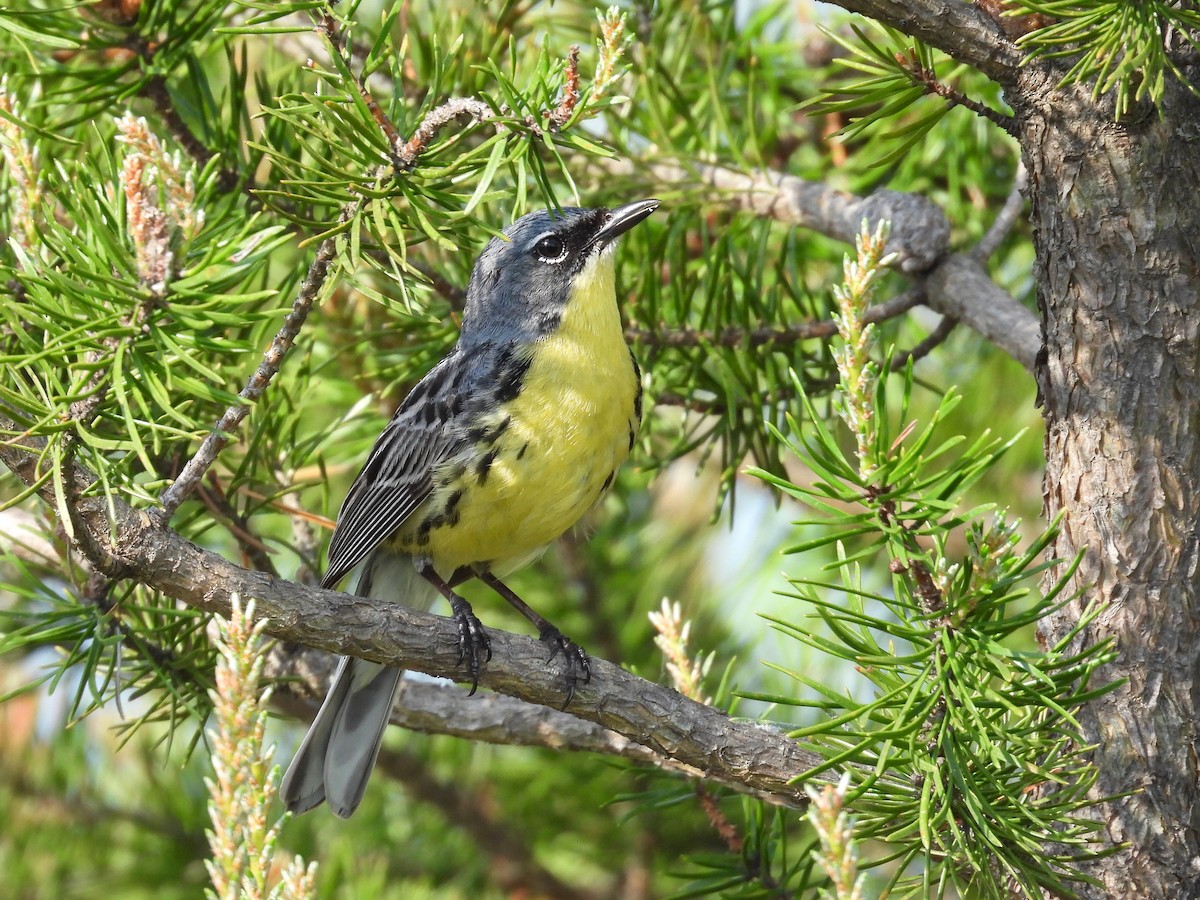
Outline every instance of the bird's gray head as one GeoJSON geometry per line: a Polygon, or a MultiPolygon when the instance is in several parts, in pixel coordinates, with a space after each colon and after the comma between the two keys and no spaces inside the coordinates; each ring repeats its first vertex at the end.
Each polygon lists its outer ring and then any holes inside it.
{"type": "Polygon", "coordinates": [[[657,200],[643,200],[613,209],[564,208],[559,211],[540,211],[524,215],[505,230],[505,238],[493,238],[477,259],[468,285],[462,337],[466,341],[502,338],[533,338],[554,328],[571,294],[571,286],[590,260],[623,234],[650,215],[659,205],[657,200]]]}

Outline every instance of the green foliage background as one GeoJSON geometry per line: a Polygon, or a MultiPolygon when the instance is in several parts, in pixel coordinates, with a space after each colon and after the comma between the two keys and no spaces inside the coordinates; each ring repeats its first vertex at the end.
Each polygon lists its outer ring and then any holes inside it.
{"type": "MultiPolygon", "coordinates": [[[[648,413],[633,461],[590,521],[512,586],[590,651],[653,678],[664,677],[647,616],[666,596],[683,604],[696,650],[716,652],[710,694],[726,669],[730,687],[760,697],[796,696],[791,671],[870,694],[854,672],[754,614],[819,627],[781,574],[810,579],[838,553],[829,545],[783,560],[781,549],[812,538],[806,510],[742,474],[748,464],[799,485],[812,477],[765,425],[788,431],[787,413],[828,415],[835,374],[828,341],[722,342],[713,338],[828,318],[845,246],[744,213],[694,179],[662,183],[654,162],[779,170],[861,193],[878,186],[927,194],[945,209],[958,247],[979,239],[1010,190],[1017,162],[1014,143],[991,123],[918,92],[888,107],[885,94],[850,90],[840,61],[850,53],[815,30],[809,3],[674,3],[628,5],[616,78],[595,95],[603,13],[586,3],[344,3],[334,8],[344,53],[312,32],[323,4],[185,0],[88,6],[25,0],[0,13],[7,138],[31,148],[39,180],[27,211],[13,198],[24,189],[11,160],[0,170],[3,295],[0,311],[0,403],[59,460],[74,459],[100,477],[96,488],[149,508],[249,378],[295,299],[319,241],[339,235],[335,273],[279,375],[218,464],[209,502],[188,501],[172,523],[195,542],[253,562],[238,529],[252,529],[281,576],[320,570],[324,530],[311,546],[284,503],[330,518],[394,404],[454,342],[471,261],[488,237],[524,211],[550,205],[611,205],[655,195],[664,207],[623,241],[618,257],[623,310],[647,379],[648,413]],[[193,175],[194,193],[171,212],[172,271],[164,286],[148,282],[126,210],[117,119],[131,111],[193,175]],[[410,170],[393,172],[386,135],[355,84],[359,75],[402,137],[450,97],[479,98],[491,109],[489,122],[458,120],[436,134],[410,170]],[[571,44],[581,45],[582,99],[557,130],[542,113],[560,108],[571,44]],[[851,117],[865,117],[841,144],[824,139],[851,117]],[[830,90],[818,115],[808,105],[823,87],[830,90]]],[[[15,896],[197,896],[204,884],[202,723],[214,664],[203,618],[140,586],[123,583],[100,595],[12,553],[0,561],[0,666],[10,698],[0,709],[0,868],[15,896]]],[[[685,783],[604,760],[410,734],[390,735],[411,776],[375,780],[363,808],[348,824],[318,813],[287,824],[283,844],[320,862],[321,897],[490,897],[533,891],[546,873],[579,896],[663,896],[692,887],[774,895],[805,881],[812,838],[798,813],[718,793],[746,846],[732,854],[685,783]],[[487,833],[512,835],[526,852],[501,860],[490,849],[487,833]]],[[[1025,434],[971,489],[971,502],[997,501],[1028,523],[1040,513],[1040,443],[1031,382],[1016,365],[962,330],[915,368],[915,385],[885,388],[909,397],[908,417],[927,423],[951,384],[964,396],[940,421],[947,434],[1025,434]]],[[[1016,296],[1030,295],[1028,235],[1018,230],[996,254],[994,277],[1016,296]]],[[[985,104],[1002,102],[983,78],[922,49],[924,63],[985,104]]],[[[878,348],[914,346],[934,324],[920,313],[883,324],[878,348]]],[[[815,713],[742,700],[736,711],[803,726],[815,713]]],[[[521,631],[523,624],[484,593],[470,596],[489,626],[521,631]]],[[[0,479],[0,499],[42,515],[12,478],[0,479]]],[[[301,735],[299,724],[279,720],[275,732],[283,760],[301,735]]],[[[855,37],[834,18],[825,23],[848,43],[855,37]]],[[[866,33],[880,47],[897,36],[866,33]]]]}

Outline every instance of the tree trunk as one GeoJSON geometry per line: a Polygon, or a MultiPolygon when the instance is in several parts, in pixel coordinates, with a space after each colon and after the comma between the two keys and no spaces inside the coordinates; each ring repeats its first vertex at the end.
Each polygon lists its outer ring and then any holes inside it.
{"type": "Polygon", "coordinates": [[[1130,848],[1089,868],[1105,889],[1083,888],[1101,897],[1200,897],[1200,762],[1197,757],[1197,710],[1200,687],[1200,613],[1197,566],[1200,561],[1200,195],[1200,101],[1169,79],[1160,114],[1149,108],[1116,125],[1110,109],[1098,109],[1087,88],[1055,88],[1030,70],[1015,101],[1033,198],[1039,292],[1046,342],[1037,372],[1047,428],[1044,492],[1047,516],[1066,513],[1054,554],[1067,559],[1087,550],[1071,586],[1081,597],[1046,624],[1046,638],[1055,639],[1073,627],[1086,603],[1108,604],[1086,639],[1116,636],[1119,659],[1101,677],[1128,679],[1124,687],[1088,706],[1082,722],[1100,771],[1099,795],[1136,792],[1101,806],[1103,837],[1130,848]]]}

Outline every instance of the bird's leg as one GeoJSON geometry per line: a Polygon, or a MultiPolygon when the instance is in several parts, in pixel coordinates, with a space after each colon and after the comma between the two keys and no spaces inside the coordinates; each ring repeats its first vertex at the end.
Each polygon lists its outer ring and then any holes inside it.
{"type": "Polygon", "coordinates": [[[562,710],[566,709],[573,698],[576,685],[581,682],[585,684],[590,681],[590,663],[587,654],[576,644],[564,636],[560,630],[535,611],[511,589],[490,572],[476,572],[478,578],[490,587],[506,600],[538,630],[540,639],[551,647],[550,661],[561,652],[565,661],[566,697],[562,710]]]}
{"type": "Polygon", "coordinates": [[[477,688],[480,670],[480,650],[486,655],[484,661],[489,661],[492,656],[489,640],[481,623],[474,614],[471,606],[466,600],[454,592],[451,587],[434,569],[429,561],[418,561],[417,566],[418,573],[433,585],[450,604],[454,621],[457,625],[459,633],[459,665],[466,659],[472,685],[469,695],[474,694],[477,688]]]}

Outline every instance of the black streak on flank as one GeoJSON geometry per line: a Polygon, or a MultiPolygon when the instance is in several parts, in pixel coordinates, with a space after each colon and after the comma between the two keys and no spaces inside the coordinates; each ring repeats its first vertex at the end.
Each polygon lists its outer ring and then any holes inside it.
{"type": "Polygon", "coordinates": [[[511,423],[511,417],[507,416],[490,427],[485,424],[473,427],[467,431],[467,440],[473,443],[489,446],[495,443],[511,423]]]}
{"type": "Polygon", "coordinates": [[[529,442],[525,442],[517,453],[516,458],[518,460],[522,460],[529,446],[529,442]]]}
{"type": "Polygon", "coordinates": [[[615,471],[609,473],[602,485],[600,492],[600,494],[604,494],[608,490],[612,483],[614,478],[615,471]]]}
{"type": "Polygon", "coordinates": [[[636,390],[634,402],[634,418],[635,422],[640,423],[643,411],[643,391],[641,381],[641,371],[631,349],[629,352],[636,384],[636,390]]]}
{"type": "Polygon", "coordinates": [[[478,486],[482,487],[486,482],[491,467],[498,453],[498,449],[494,448],[478,460],[475,468],[475,472],[478,486]]]}
{"type": "Polygon", "coordinates": [[[635,442],[636,434],[634,423],[630,422],[629,424],[628,441],[628,449],[631,453],[635,442]]]}
{"type": "Polygon", "coordinates": [[[538,334],[542,336],[548,336],[558,329],[562,316],[561,311],[557,310],[548,310],[540,313],[537,320],[536,327],[538,334]]]}
{"type": "Polygon", "coordinates": [[[457,507],[462,498],[464,492],[461,488],[454,492],[448,497],[445,505],[439,513],[426,517],[419,525],[416,538],[419,545],[425,545],[429,543],[432,530],[439,527],[456,525],[459,520],[459,512],[457,507]]]}
{"type": "Polygon", "coordinates": [[[496,398],[498,402],[505,403],[515,399],[520,392],[523,380],[532,362],[531,355],[524,355],[518,358],[512,348],[508,348],[501,353],[495,371],[495,376],[497,381],[496,398]]]}

